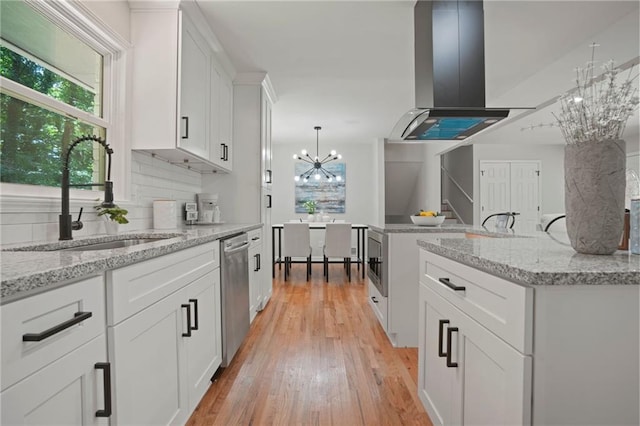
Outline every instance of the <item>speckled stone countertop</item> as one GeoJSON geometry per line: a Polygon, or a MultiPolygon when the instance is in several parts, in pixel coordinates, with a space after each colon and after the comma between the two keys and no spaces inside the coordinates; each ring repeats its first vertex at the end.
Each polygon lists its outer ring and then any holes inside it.
{"type": "Polygon", "coordinates": [[[23,244],[2,245],[0,256],[0,303],[4,304],[39,292],[50,286],[55,286],[63,281],[81,278],[89,275],[124,266],[216,240],[235,234],[259,228],[262,224],[226,224],[207,226],[192,226],[181,229],[162,231],[141,231],[111,235],[102,235],[80,238],[68,241],[57,241],[23,244]],[[83,251],[48,251],[91,243],[106,242],[125,238],[154,238],[169,237],[158,241],[116,249],[83,251]]]}
{"type": "Polygon", "coordinates": [[[471,228],[469,225],[453,224],[443,224],[439,226],[422,226],[411,224],[385,224],[380,226],[372,225],[368,225],[371,230],[382,233],[436,233],[459,232],[463,232],[471,228]]]}
{"type": "MultiPolygon", "coordinates": [[[[417,245],[431,252],[515,282],[530,285],[640,285],[640,255],[633,255],[625,251],[618,251],[612,255],[586,255],[575,252],[570,245],[553,239],[546,233],[538,232],[534,234],[519,237],[515,235],[511,238],[470,238],[468,234],[461,233],[459,237],[439,237],[435,234],[420,236],[417,245]]],[[[481,234],[473,227],[473,234],[481,234]]],[[[494,236],[489,232],[486,236],[494,236]]]]}

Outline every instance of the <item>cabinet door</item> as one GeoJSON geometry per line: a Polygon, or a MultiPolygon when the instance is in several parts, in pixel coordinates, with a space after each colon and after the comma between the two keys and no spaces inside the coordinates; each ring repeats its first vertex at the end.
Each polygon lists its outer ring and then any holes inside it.
{"type": "Polygon", "coordinates": [[[456,379],[456,370],[447,366],[445,357],[446,349],[446,330],[453,320],[451,316],[451,309],[448,309],[444,300],[421,283],[419,297],[419,371],[418,382],[419,396],[434,425],[443,425],[452,424],[456,405],[454,387],[456,379]]]}
{"type": "Polygon", "coordinates": [[[267,187],[270,187],[273,181],[272,159],[271,136],[271,104],[264,89],[261,89],[261,150],[262,184],[267,187]]]}
{"type": "Polygon", "coordinates": [[[191,306],[191,316],[190,320],[193,328],[191,337],[185,337],[187,353],[187,371],[189,391],[189,400],[190,412],[194,410],[211,383],[210,379],[222,362],[220,283],[220,269],[215,269],[192,283],[187,288],[187,301],[191,306]]]}
{"type": "Polygon", "coordinates": [[[219,141],[223,146],[223,167],[232,171],[233,157],[233,136],[232,132],[233,124],[233,88],[231,80],[227,77],[225,73],[221,71],[220,75],[219,98],[219,141]]]}
{"type": "Polygon", "coordinates": [[[20,425],[24,424],[43,425],[108,425],[108,417],[96,417],[96,411],[105,409],[111,395],[104,392],[104,369],[96,369],[95,364],[106,361],[106,336],[102,334],[94,339],[7,389],[0,394],[1,425],[20,425]]]}
{"type": "Polygon", "coordinates": [[[112,424],[152,424],[156,425],[183,424],[187,420],[189,413],[185,364],[185,337],[181,336],[187,331],[186,322],[186,309],[180,305],[188,303],[184,289],[168,296],[114,327],[108,329],[109,335],[109,356],[113,360],[115,407],[112,424]]]}
{"type": "Polygon", "coordinates": [[[523,355],[468,316],[461,313],[453,325],[459,328],[459,333],[451,333],[454,343],[454,353],[458,356],[452,359],[458,362],[457,389],[457,400],[461,400],[462,408],[456,414],[462,417],[453,419],[453,423],[476,425],[483,424],[502,425],[515,424],[528,426],[531,422],[531,357],[523,355]]]}
{"type": "Polygon", "coordinates": [[[209,93],[209,54],[206,45],[193,25],[183,13],[182,16],[180,86],[180,122],[178,140],[178,146],[204,159],[209,159],[208,123],[209,93]]]}
{"type": "Polygon", "coordinates": [[[273,255],[273,237],[271,223],[271,207],[273,204],[271,189],[262,188],[262,196],[261,221],[265,224],[262,232],[263,238],[262,263],[261,267],[262,277],[261,283],[262,289],[261,294],[262,300],[260,305],[260,309],[264,309],[271,297],[272,293],[272,280],[276,274],[272,263],[273,255]]]}
{"type": "Polygon", "coordinates": [[[257,244],[249,248],[249,288],[250,308],[249,306],[250,321],[252,322],[255,317],[257,312],[261,309],[262,299],[262,244],[257,244]]]}

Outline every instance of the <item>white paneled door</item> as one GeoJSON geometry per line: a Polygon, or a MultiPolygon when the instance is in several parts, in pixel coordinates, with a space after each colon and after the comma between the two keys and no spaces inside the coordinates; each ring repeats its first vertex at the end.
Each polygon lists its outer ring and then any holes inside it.
{"type": "MultiPolygon", "coordinates": [[[[513,229],[519,232],[531,232],[536,230],[536,226],[539,222],[540,206],[540,188],[539,183],[541,166],[540,161],[480,161],[480,181],[481,223],[492,214],[504,212],[519,212],[513,229]]],[[[488,227],[494,222],[487,222],[488,227]]]]}

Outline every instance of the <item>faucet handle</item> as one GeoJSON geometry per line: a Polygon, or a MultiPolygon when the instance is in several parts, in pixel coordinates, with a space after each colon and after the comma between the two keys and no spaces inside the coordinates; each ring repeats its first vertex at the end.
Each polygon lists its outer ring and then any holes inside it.
{"type": "Polygon", "coordinates": [[[83,224],[80,220],[82,215],[83,209],[83,207],[81,207],[79,213],[78,218],[77,220],[72,222],[72,230],[79,230],[83,228],[83,224]]]}

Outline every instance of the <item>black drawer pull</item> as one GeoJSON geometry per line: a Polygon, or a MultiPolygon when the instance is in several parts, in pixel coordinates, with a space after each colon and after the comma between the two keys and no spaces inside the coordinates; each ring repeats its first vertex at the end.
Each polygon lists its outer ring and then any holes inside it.
{"type": "Polygon", "coordinates": [[[183,116],[182,119],[183,120],[185,121],[185,135],[180,137],[183,139],[188,139],[189,137],[189,117],[187,116],[183,116]]]}
{"type": "Polygon", "coordinates": [[[99,369],[103,370],[103,382],[104,404],[104,410],[97,410],[95,414],[96,417],[110,417],[112,413],[111,392],[111,385],[110,364],[108,361],[103,363],[96,363],[94,366],[95,369],[99,369]]]}
{"type": "Polygon", "coordinates": [[[260,267],[259,266],[259,255],[257,254],[254,255],[255,263],[254,272],[259,271],[260,267]]]}
{"type": "Polygon", "coordinates": [[[455,291],[466,291],[466,287],[462,286],[456,286],[455,284],[451,283],[449,278],[439,278],[439,282],[443,283],[445,285],[451,289],[455,291]]]}
{"type": "Polygon", "coordinates": [[[91,317],[93,312],[76,312],[73,318],[55,326],[40,333],[27,333],[22,336],[22,340],[26,342],[37,342],[41,341],[58,333],[91,317]]]}
{"type": "Polygon", "coordinates": [[[226,161],[230,160],[229,159],[228,155],[229,151],[228,150],[229,146],[227,144],[223,144],[224,146],[224,156],[223,160],[226,161]]]}
{"type": "Polygon", "coordinates": [[[272,196],[270,195],[266,195],[266,196],[268,200],[267,208],[272,208],[272,196]]]}
{"type": "Polygon", "coordinates": [[[272,171],[267,169],[266,172],[267,176],[266,178],[266,182],[264,183],[272,183],[272,171]]]}
{"type": "Polygon", "coordinates": [[[372,301],[377,304],[378,302],[375,297],[371,297],[372,301]]]}
{"type": "Polygon", "coordinates": [[[225,144],[223,143],[220,144],[221,148],[221,153],[220,160],[225,160],[225,144]]]}
{"type": "Polygon", "coordinates": [[[449,324],[449,320],[439,320],[439,324],[438,345],[438,356],[441,357],[446,357],[447,353],[442,350],[443,344],[443,329],[445,324],[449,324]]]}
{"type": "Polygon", "coordinates": [[[192,326],[192,330],[198,330],[198,323],[199,319],[198,310],[198,300],[196,299],[189,299],[189,302],[194,304],[194,325],[192,326]]]}
{"type": "Polygon", "coordinates": [[[191,314],[191,305],[189,304],[182,304],[181,306],[182,308],[186,308],[187,312],[187,330],[186,334],[185,332],[182,333],[182,337],[191,337],[192,335],[191,314]]]}
{"type": "Polygon", "coordinates": [[[261,255],[259,252],[257,255],[258,266],[258,270],[261,270],[261,255]]]}
{"type": "Polygon", "coordinates": [[[456,327],[451,327],[447,329],[447,346],[446,363],[447,367],[451,367],[454,368],[458,367],[458,363],[451,360],[452,346],[452,333],[454,332],[458,332],[458,328],[456,327]]]}

